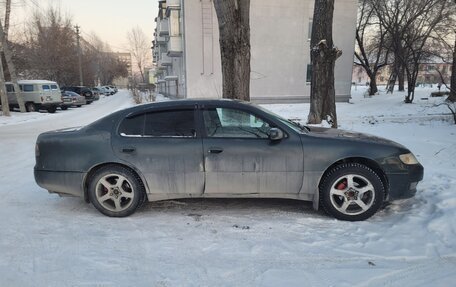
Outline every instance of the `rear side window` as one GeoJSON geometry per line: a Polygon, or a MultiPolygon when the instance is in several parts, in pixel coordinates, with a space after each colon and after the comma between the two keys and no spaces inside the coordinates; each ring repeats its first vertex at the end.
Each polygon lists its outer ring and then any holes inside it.
{"type": "Polygon", "coordinates": [[[44,91],[50,91],[50,85],[42,85],[43,92],[44,91]]]}
{"type": "Polygon", "coordinates": [[[167,111],[153,112],[132,117],[125,118],[120,125],[119,130],[119,134],[123,136],[131,136],[162,137],[196,137],[196,132],[194,116],[194,110],[176,110],[174,111],[167,111]]]}
{"type": "Polygon", "coordinates": [[[14,91],[14,86],[10,84],[7,84],[6,87],[7,92],[14,92],[15,90],[14,91]]]}
{"type": "Polygon", "coordinates": [[[144,114],[129,118],[125,118],[122,122],[119,128],[119,131],[120,135],[125,136],[141,136],[143,135],[145,116],[145,114],[144,114]]]}
{"type": "Polygon", "coordinates": [[[166,111],[154,112],[146,114],[145,129],[144,136],[161,137],[196,137],[196,130],[194,116],[194,110],[175,110],[173,111],[166,111]]]}
{"type": "Polygon", "coordinates": [[[29,84],[23,84],[25,85],[20,85],[21,90],[24,92],[33,92],[34,90],[34,86],[29,84]]]}

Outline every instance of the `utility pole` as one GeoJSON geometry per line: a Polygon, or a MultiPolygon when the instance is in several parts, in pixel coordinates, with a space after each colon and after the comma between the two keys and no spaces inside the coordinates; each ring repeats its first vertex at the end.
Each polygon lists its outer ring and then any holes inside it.
{"type": "Polygon", "coordinates": [[[80,86],[83,86],[82,66],[81,50],[80,43],[80,26],[78,25],[75,26],[76,31],[77,43],[78,56],[79,72],[79,78],[80,86]]]}

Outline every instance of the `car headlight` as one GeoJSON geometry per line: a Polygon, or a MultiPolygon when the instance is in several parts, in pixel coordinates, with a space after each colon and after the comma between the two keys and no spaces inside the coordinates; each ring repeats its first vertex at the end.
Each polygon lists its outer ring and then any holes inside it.
{"type": "Polygon", "coordinates": [[[415,156],[414,157],[413,153],[406,153],[408,154],[403,154],[399,156],[400,160],[405,164],[410,165],[418,164],[419,163],[415,156]]]}

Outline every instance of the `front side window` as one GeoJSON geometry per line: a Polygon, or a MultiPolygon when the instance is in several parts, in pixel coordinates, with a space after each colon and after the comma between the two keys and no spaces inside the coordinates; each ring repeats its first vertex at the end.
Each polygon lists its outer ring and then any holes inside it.
{"type": "Polygon", "coordinates": [[[247,112],[240,110],[225,108],[214,108],[212,109],[207,109],[203,111],[204,122],[207,136],[210,137],[246,138],[269,138],[269,131],[271,127],[267,122],[256,116],[247,112]]]}
{"type": "Polygon", "coordinates": [[[43,92],[44,91],[50,91],[50,86],[48,85],[42,85],[43,92]]]}
{"type": "Polygon", "coordinates": [[[58,90],[58,86],[56,85],[51,85],[51,89],[55,91],[56,90],[58,90]]]}

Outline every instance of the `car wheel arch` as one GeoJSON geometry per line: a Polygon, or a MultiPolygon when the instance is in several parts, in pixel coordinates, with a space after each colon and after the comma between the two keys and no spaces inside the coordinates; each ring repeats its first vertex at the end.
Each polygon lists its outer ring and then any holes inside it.
{"type": "Polygon", "coordinates": [[[337,161],[330,165],[321,175],[318,181],[318,190],[320,190],[320,186],[323,180],[328,173],[335,167],[342,164],[351,163],[356,163],[364,165],[373,170],[380,178],[383,184],[384,189],[385,193],[385,199],[387,199],[389,192],[389,182],[385,172],[377,162],[371,159],[362,157],[349,157],[337,161]]]}
{"type": "Polygon", "coordinates": [[[88,203],[90,203],[89,197],[88,194],[88,188],[90,183],[90,179],[95,175],[98,170],[107,166],[117,166],[122,167],[128,169],[135,174],[140,182],[143,186],[146,193],[147,194],[149,190],[147,183],[147,182],[141,172],[131,166],[128,165],[124,163],[114,162],[104,162],[106,163],[101,163],[94,166],[90,168],[88,172],[87,172],[83,182],[84,194],[84,201],[88,203]]]}

